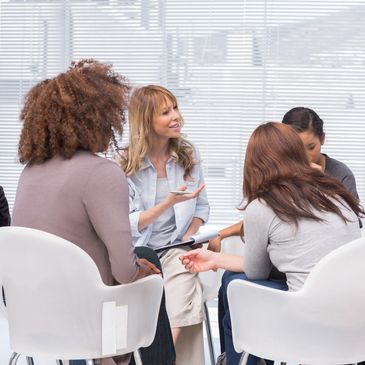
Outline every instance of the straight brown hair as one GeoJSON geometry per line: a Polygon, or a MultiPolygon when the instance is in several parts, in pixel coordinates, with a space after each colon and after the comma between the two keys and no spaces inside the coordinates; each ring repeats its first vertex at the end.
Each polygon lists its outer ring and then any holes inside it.
{"type": "Polygon", "coordinates": [[[270,122],[257,127],[251,136],[247,147],[244,168],[243,194],[247,202],[246,206],[255,199],[264,200],[283,221],[297,223],[299,219],[304,218],[319,221],[323,220],[315,215],[314,210],[329,212],[339,215],[343,220],[347,221],[336,203],[347,204],[357,215],[364,214],[363,208],[359,205],[359,201],[336,179],[325,174],[318,170],[311,167],[307,158],[303,143],[297,133],[290,126],[280,123],[270,122]]]}

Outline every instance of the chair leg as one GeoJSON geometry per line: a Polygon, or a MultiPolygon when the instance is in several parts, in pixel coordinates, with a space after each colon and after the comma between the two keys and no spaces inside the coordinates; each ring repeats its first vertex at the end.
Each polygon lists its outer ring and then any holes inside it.
{"type": "Polygon", "coordinates": [[[141,356],[140,352],[138,349],[134,351],[133,354],[135,362],[136,365],[143,365],[142,359],[141,356]]]}
{"type": "Polygon", "coordinates": [[[59,365],[63,365],[63,361],[61,360],[56,360],[56,364],[59,365]]]}
{"type": "Polygon", "coordinates": [[[27,365],[34,365],[34,362],[32,357],[28,357],[27,355],[26,359],[27,365]]]}
{"type": "Polygon", "coordinates": [[[9,361],[9,365],[16,365],[17,361],[20,356],[21,355],[15,352],[13,352],[11,356],[9,361]]]}
{"type": "Polygon", "coordinates": [[[205,323],[206,332],[208,345],[210,358],[211,362],[211,365],[215,365],[215,358],[213,340],[212,333],[211,329],[210,322],[208,307],[206,302],[204,302],[203,306],[206,318],[205,323]]]}

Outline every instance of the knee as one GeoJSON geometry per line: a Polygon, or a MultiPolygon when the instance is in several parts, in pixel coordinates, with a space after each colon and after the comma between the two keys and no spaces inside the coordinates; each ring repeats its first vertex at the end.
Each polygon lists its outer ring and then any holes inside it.
{"type": "Polygon", "coordinates": [[[228,284],[233,280],[236,279],[244,280],[248,280],[246,274],[244,273],[239,273],[227,271],[225,271],[222,277],[222,286],[223,290],[227,291],[228,284]]]}
{"type": "Polygon", "coordinates": [[[227,308],[224,314],[222,322],[224,330],[226,333],[230,333],[232,332],[231,327],[230,313],[228,308],[227,308]]]}

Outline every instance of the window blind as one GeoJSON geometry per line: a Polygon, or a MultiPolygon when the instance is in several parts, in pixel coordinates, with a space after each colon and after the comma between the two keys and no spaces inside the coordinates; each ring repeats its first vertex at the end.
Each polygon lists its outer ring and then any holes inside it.
{"type": "Polygon", "coordinates": [[[53,76],[67,68],[71,60],[89,57],[113,63],[115,69],[129,78],[133,85],[155,83],[167,87],[177,96],[185,122],[184,133],[199,147],[203,161],[208,194],[212,206],[210,224],[228,224],[236,221],[240,215],[236,208],[242,199],[242,168],[246,144],[254,128],[264,121],[280,120],[285,112],[295,106],[306,106],[315,110],[325,122],[326,142],[323,151],[347,164],[355,174],[361,200],[365,199],[365,88],[365,31],[363,26],[365,19],[365,0],[298,1],[284,0],[141,0],[79,1],[73,0],[37,1],[0,0],[0,184],[4,186],[11,208],[14,201],[17,182],[22,167],[17,163],[17,145],[20,129],[19,114],[24,94],[38,81],[53,76]]]}

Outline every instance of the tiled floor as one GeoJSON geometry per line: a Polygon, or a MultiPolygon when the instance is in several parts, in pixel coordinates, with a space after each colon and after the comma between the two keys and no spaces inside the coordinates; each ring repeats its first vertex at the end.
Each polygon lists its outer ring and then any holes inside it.
{"type": "MultiPolygon", "coordinates": [[[[8,329],[6,320],[0,317],[0,364],[4,365],[8,363],[11,352],[9,345],[8,329]]],[[[215,352],[216,357],[219,351],[219,340],[217,318],[217,301],[213,301],[208,304],[214,344],[215,352]]],[[[35,365],[55,365],[56,362],[42,359],[34,359],[35,365]]],[[[206,338],[205,339],[205,354],[206,352],[205,361],[205,365],[210,365],[209,351],[208,353],[206,338]]],[[[18,365],[26,365],[25,357],[21,357],[18,361],[18,365]]],[[[205,332],[204,335],[205,338],[205,332]]]]}

